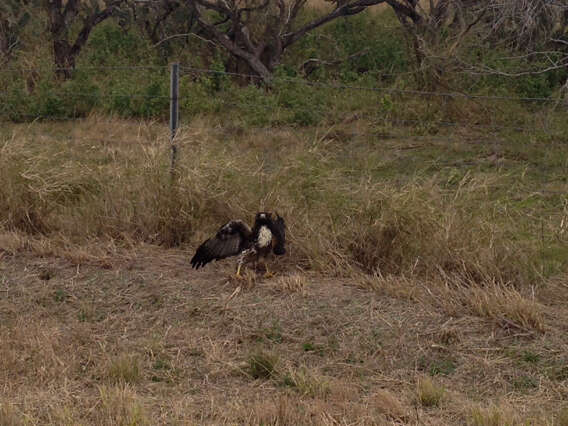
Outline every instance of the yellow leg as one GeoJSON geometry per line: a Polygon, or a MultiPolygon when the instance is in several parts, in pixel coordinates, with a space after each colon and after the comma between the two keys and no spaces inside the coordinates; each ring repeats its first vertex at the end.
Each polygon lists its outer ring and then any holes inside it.
{"type": "Polygon", "coordinates": [[[238,278],[241,278],[240,271],[242,264],[240,263],[238,263],[236,274],[237,279],[238,278]]]}
{"type": "Polygon", "coordinates": [[[273,273],[269,271],[268,264],[265,260],[264,262],[265,266],[265,272],[264,277],[267,278],[273,277],[274,275],[273,273]]]}

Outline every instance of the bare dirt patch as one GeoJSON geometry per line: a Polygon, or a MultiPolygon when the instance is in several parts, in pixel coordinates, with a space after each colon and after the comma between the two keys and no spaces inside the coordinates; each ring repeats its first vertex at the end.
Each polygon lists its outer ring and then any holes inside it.
{"type": "MultiPolygon", "coordinates": [[[[259,279],[226,302],[239,284],[229,278],[234,264],[226,260],[198,272],[190,269],[187,252],[143,246],[120,254],[112,265],[80,264],[59,258],[41,258],[19,253],[0,257],[0,405],[0,424],[347,424],[510,424],[530,420],[540,424],[552,424],[568,395],[568,375],[565,309],[550,307],[552,314],[545,316],[545,331],[527,333],[491,319],[469,314],[467,309],[451,315],[423,290],[408,298],[402,293],[366,289],[357,279],[331,279],[295,270],[286,264],[275,278],[259,279]],[[513,423],[483,423],[497,412],[513,423]]],[[[400,280],[400,287],[420,284],[400,280]]]]}

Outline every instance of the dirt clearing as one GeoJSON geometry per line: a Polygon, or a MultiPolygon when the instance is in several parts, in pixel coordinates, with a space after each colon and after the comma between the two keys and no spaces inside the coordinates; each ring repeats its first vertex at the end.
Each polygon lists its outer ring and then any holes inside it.
{"type": "MultiPolygon", "coordinates": [[[[472,315],[452,316],[437,307],[426,286],[409,297],[389,291],[362,289],[359,281],[326,279],[282,265],[278,276],[268,279],[259,278],[227,302],[239,283],[230,279],[233,263],[225,260],[196,273],[189,266],[187,252],[146,247],[120,254],[115,265],[77,265],[62,259],[3,255],[0,260],[0,376],[0,424],[452,424],[566,424],[565,400],[568,395],[566,311],[563,307],[547,307],[545,332],[536,332],[472,315]]],[[[558,283],[556,297],[568,298],[567,286],[558,283]]],[[[400,281],[401,290],[412,283],[400,281]]]]}

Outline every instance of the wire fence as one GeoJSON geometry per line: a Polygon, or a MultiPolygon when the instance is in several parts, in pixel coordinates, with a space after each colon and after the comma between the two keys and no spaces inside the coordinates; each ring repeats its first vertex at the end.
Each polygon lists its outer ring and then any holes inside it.
{"type": "MultiPolygon", "coordinates": [[[[559,98],[541,97],[524,97],[502,96],[479,95],[457,92],[445,92],[403,89],[388,87],[374,87],[316,82],[303,79],[283,78],[278,79],[282,82],[329,89],[379,92],[409,95],[426,96],[448,98],[459,98],[485,100],[503,100],[523,102],[558,102],[559,98]]],[[[187,72],[213,74],[231,76],[235,76],[252,79],[260,79],[260,77],[255,75],[229,72],[196,68],[182,66],[181,69],[187,72]]],[[[400,74],[390,74],[394,76],[400,74]]]]}
{"type": "MultiPolygon", "coordinates": [[[[406,89],[389,87],[363,86],[312,81],[302,78],[276,77],[278,82],[314,87],[328,89],[379,92],[430,97],[455,98],[461,98],[473,100],[501,100],[521,102],[529,102],[556,103],[564,99],[556,97],[544,97],[480,95],[461,92],[447,92],[406,89]]],[[[170,69],[170,65],[163,65],[155,66],[145,65],[143,66],[83,66],[75,68],[62,68],[54,67],[49,69],[54,72],[63,71],[77,72],[88,71],[125,70],[162,70],[166,71],[170,69]]],[[[261,81],[262,77],[258,75],[209,69],[180,65],[180,70],[186,74],[205,74],[244,78],[256,81],[261,81]]],[[[76,96],[92,96],[107,97],[116,96],[136,98],[141,97],[170,98],[169,96],[128,94],[108,94],[104,95],[92,93],[77,93],[76,96]]],[[[414,74],[414,72],[383,73],[375,70],[373,74],[389,76],[396,76],[414,74]]],[[[21,69],[17,71],[26,71],[21,69]]]]}
{"type": "MultiPolygon", "coordinates": [[[[566,102],[562,90],[557,96],[547,97],[484,95],[455,91],[432,91],[382,86],[367,86],[314,81],[301,78],[277,77],[274,82],[280,86],[293,87],[302,86],[316,89],[346,92],[361,92],[415,98],[434,98],[452,100],[461,100],[473,102],[484,102],[484,107],[495,108],[491,103],[502,101],[534,104],[556,108],[560,105],[565,106],[566,102]]],[[[532,122],[528,125],[498,123],[496,114],[490,114],[490,119],[485,122],[471,122],[471,120],[455,120],[440,118],[404,118],[378,114],[377,117],[381,122],[396,126],[434,125],[440,127],[466,127],[480,130],[526,132],[534,131],[539,126],[532,122]]],[[[106,91],[101,90],[85,92],[75,90],[56,94],[59,100],[71,103],[83,99],[96,104],[105,100],[111,100],[115,102],[137,100],[146,101],[155,100],[166,104],[172,96],[160,93],[125,93],[117,91],[106,91]]],[[[242,99],[218,99],[213,100],[218,108],[234,107],[245,112],[261,108],[271,113],[291,108],[286,105],[262,102],[262,104],[248,102],[242,99]]],[[[249,81],[261,82],[259,75],[231,72],[180,65],[181,76],[201,76],[205,75],[243,78],[249,81]]],[[[135,66],[83,66],[75,69],[67,68],[51,68],[52,72],[63,71],[83,72],[90,71],[129,70],[133,71],[152,70],[163,70],[165,74],[169,70],[169,65],[139,65],[135,66]]],[[[24,112],[17,114],[18,119],[27,121],[40,120],[56,120],[61,121],[81,118],[85,114],[72,109],[72,114],[48,114],[24,112]]],[[[192,101],[192,96],[186,94],[178,96],[178,102],[192,101]]],[[[539,131],[548,132],[546,124],[540,126],[539,131]]],[[[407,74],[406,72],[396,73],[390,72],[392,76],[407,74]]]]}

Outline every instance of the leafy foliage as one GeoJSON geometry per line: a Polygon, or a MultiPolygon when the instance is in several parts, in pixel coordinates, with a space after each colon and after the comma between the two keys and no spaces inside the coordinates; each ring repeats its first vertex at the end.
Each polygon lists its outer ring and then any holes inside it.
{"type": "MultiPolygon", "coordinates": [[[[125,25],[121,17],[109,19],[95,27],[77,62],[77,69],[64,84],[57,81],[48,49],[41,49],[38,54],[24,53],[13,60],[11,66],[0,70],[0,119],[19,120],[82,117],[96,111],[128,117],[153,117],[163,119],[167,118],[169,90],[168,62],[178,61],[186,66],[182,69],[180,102],[182,118],[213,114],[246,126],[292,125],[296,126],[333,125],[353,115],[373,117],[379,121],[397,120],[415,122],[415,128],[426,134],[438,131],[436,122],[453,121],[456,117],[482,123],[495,120],[495,115],[482,108],[436,103],[425,104],[414,98],[411,103],[396,94],[349,90],[345,92],[321,85],[344,85],[372,88],[423,90],[412,68],[412,53],[407,45],[406,36],[396,22],[396,17],[388,10],[378,13],[364,13],[336,20],[306,35],[288,49],[280,65],[275,69],[272,84],[268,87],[260,83],[258,78],[250,78],[225,72],[238,64],[226,52],[195,37],[168,40],[167,52],[155,45],[138,25],[125,25]],[[213,71],[208,73],[188,71],[188,66],[213,71]]],[[[443,81],[448,87],[474,94],[543,98],[557,95],[568,77],[567,69],[557,69],[544,73],[520,73],[524,70],[539,70],[547,65],[546,58],[539,56],[520,56],[512,60],[510,50],[480,44],[474,35],[462,43],[459,55],[464,64],[495,72],[465,73],[458,68],[444,67],[443,81]]],[[[499,114],[500,124],[518,124],[519,108],[527,108],[520,104],[499,114]]],[[[318,15],[313,9],[304,9],[298,16],[299,26],[311,21],[318,15]]],[[[23,28],[27,39],[33,40],[39,33],[37,25],[23,28]]],[[[554,61],[562,60],[562,51],[557,51],[554,61]]],[[[162,25],[173,25],[169,18],[162,25]]]]}
{"type": "Polygon", "coordinates": [[[30,20],[31,14],[28,7],[33,0],[5,0],[0,5],[0,54],[5,62],[10,60],[14,51],[19,47],[20,41],[20,37],[24,30],[30,20]]]}

